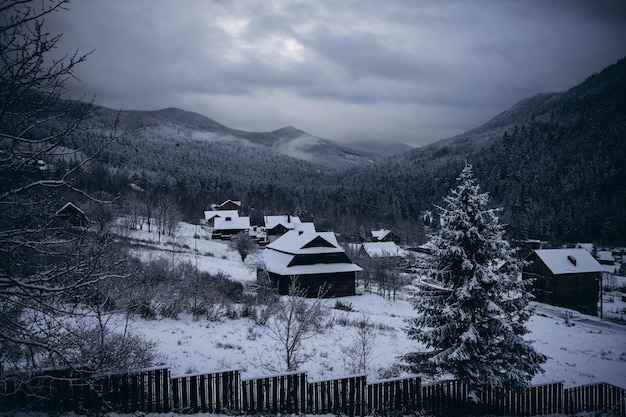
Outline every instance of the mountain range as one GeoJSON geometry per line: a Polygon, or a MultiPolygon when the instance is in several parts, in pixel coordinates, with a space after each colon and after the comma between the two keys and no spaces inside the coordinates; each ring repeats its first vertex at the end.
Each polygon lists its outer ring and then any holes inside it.
{"type": "MultiPolygon", "coordinates": [[[[161,110],[151,111],[132,110],[120,112],[118,129],[127,137],[132,137],[134,141],[142,142],[149,141],[155,142],[172,141],[179,143],[192,142],[219,143],[237,148],[246,147],[306,161],[327,169],[343,168],[376,161],[388,156],[411,149],[408,145],[397,143],[382,147],[375,143],[358,143],[353,146],[343,145],[331,140],[320,138],[291,126],[284,127],[270,132],[251,132],[230,128],[206,116],[176,108],[166,108],[161,110]]],[[[91,121],[92,126],[104,127],[109,123],[116,111],[103,107],[97,107],[95,114],[91,121]]]]}
{"type": "MultiPolygon", "coordinates": [[[[457,136],[414,149],[399,148],[400,153],[390,156],[379,153],[371,146],[357,149],[316,137],[293,127],[287,127],[270,132],[248,132],[230,128],[202,115],[172,108],[155,111],[124,111],[119,114],[118,132],[124,132],[115,143],[98,156],[105,172],[116,177],[108,188],[115,193],[125,193],[130,181],[143,189],[156,188],[172,192],[180,203],[186,216],[193,219],[210,202],[234,198],[260,213],[283,213],[299,209],[306,210],[322,228],[350,234],[359,228],[396,227],[406,240],[423,240],[430,227],[418,220],[437,214],[433,206],[441,203],[465,163],[474,164],[476,176],[483,189],[490,193],[492,205],[503,207],[502,219],[515,239],[533,238],[556,241],[590,241],[626,244],[626,92],[626,60],[622,59],[565,92],[539,94],[523,100],[480,126],[457,136]]],[[[109,130],[117,112],[100,106],[90,121],[91,134],[74,137],[74,146],[87,150],[94,144],[93,132],[109,130]]]]}

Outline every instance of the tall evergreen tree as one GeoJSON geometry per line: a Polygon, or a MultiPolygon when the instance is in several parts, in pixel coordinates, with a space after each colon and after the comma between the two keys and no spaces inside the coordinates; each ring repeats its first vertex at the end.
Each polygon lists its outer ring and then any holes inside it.
{"type": "Polygon", "coordinates": [[[547,357],[536,352],[531,343],[522,337],[529,332],[524,324],[532,314],[528,294],[519,278],[522,262],[513,258],[513,250],[503,236],[504,228],[499,222],[496,209],[488,209],[488,195],[480,192],[479,186],[474,178],[471,165],[466,164],[458,179],[459,184],[444,200],[447,207],[436,207],[440,211],[441,229],[432,239],[433,261],[426,274],[438,285],[423,286],[414,298],[414,307],[419,315],[410,321],[407,330],[408,336],[424,345],[426,350],[405,354],[404,358],[413,372],[422,372],[434,376],[451,375],[468,384],[474,394],[485,386],[514,388],[525,386],[540,369],[547,357]]]}

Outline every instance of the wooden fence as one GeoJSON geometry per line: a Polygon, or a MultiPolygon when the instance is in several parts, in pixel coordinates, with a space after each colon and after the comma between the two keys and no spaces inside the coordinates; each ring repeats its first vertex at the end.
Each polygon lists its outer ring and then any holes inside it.
{"type": "Polygon", "coordinates": [[[253,414],[260,413],[307,413],[307,377],[306,373],[298,373],[296,372],[253,379],[243,380],[241,385],[242,393],[242,412],[253,414]]]}
{"type": "Polygon", "coordinates": [[[421,379],[418,377],[411,377],[407,378],[400,378],[381,381],[367,385],[367,414],[371,414],[377,411],[386,410],[405,415],[413,411],[417,411],[421,409],[421,379]]]}
{"type": "Polygon", "coordinates": [[[422,408],[428,412],[440,415],[446,415],[487,414],[513,416],[536,416],[563,413],[563,383],[554,383],[530,387],[522,390],[513,390],[487,387],[479,391],[473,393],[478,401],[472,400],[469,387],[460,381],[452,380],[422,386],[422,408]]]}
{"type": "Polygon", "coordinates": [[[10,411],[19,409],[42,410],[82,411],[107,409],[128,412],[136,411],[157,412],[164,412],[169,410],[170,377],[168,368],[153,368],[140,370],[128,373],[95,375],[84,370],[64,368],[60,369],[43,370],[35,373],[5,374],[0,379],[0,411],[10,411]]]}
{"type": "Polygon", "coordinates": [[[331,413],[337,415],[341,414],[351,416],[357,415],[362,416],[366,407],[366,375],[355,375],[339,379],[319,381],[309,383],[308,395],[309,397],[309,412],[313,414],[322,414],[331,413]]]}
{"type": "Polygon", "coordinates": [[[487,388],[475,393],[479,401],[472,401],[469,389],[464,383],[454,380],[422,385],[419,377],[398,378],[368,384],[365,375],[355,375],[343,378],[309,382],[306,373],[292,373],[242,380],[239,371],[223,371],[214,373],[171,377],[168,368],[152,368],[121,374],[93,375],[81,370],[67,369],[46,370],[31,374],[0,374],[0,412],[23,409],[54,411],[98,412],[106,410],[124,412],[153,412],[208,413],[240,412],[248,414],[305,414],[340,414],[355,416],[390,413],[397,414],[409,414],[421,411],[435,415],[477,415],[536,416],[561,413],[572,414],[583,412],[608,412],[612,415],[626,417],[626,389],[603,383],[564,389],[562,382],[530,387],[519,391],[487,388]]]}
{"type": "Polygon", "coordinates": [[[606,383],[594,384],[564,389],[564,409],[566,413],[570,414],[587,411],[592,412],[605,411],[617,416],[626,416],[626,390],[606,383]]]}
{"type": "Polygon", "coordinates": [[[196,413],[200,412],[221,413],[230,410],[239,410],[240,399],[239,392],[239,388],[241,381],[240,376],[240,372],[236,370],[230,370],[209,374],[187,375],[176,377],[172,377],[170,382],[172,394],[172,410],[185,413],[196,413]]]}

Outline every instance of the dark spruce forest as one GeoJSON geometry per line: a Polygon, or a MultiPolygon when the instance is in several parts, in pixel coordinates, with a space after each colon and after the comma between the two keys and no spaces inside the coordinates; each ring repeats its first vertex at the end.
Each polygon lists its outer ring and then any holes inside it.
{"type": "MultiPolygon", "coordinates": [[[[196,222],[211,203],[232,199],[242,200],[244,214],[250,215],[253,224],[260,224],[263,215],[291,213],[313,219],[320,230],[333,230],[348,239],[358,237],[360,229],[391,228],[409,244],[423,243],[436,219],[436,206],[448,192],[466,162],[472,164],[483,191],[489,191],[493,206],[502,207],[501,221],[506,223],[510,239],[540,239],[559,243],[585,241],[608,245],[626,245],[626,60],[623,59],[565,92],[541,94],[525,99],[481,126],[455,137],[386,157],[353,149],[315,137],[292,127],[262,133],[241,131],[224,126],[204,116],[177,109],[154,111],[118,111],[96,106],[93,114],[70,140],[69,146],[87,154],[96,153],[105,137],[115,137],[86,167],[76,186],[90,192],[98,191],[115,200],[117,211],[128,210],[127,200],[142,201],[164,194],[176,202],[182,219],[196,222]]],[[[73,162],[58,158],[49,163],[59,170],[73,162]]],[[[79,109],[85,104],[63,101],[63,107],[79,109]]]]}

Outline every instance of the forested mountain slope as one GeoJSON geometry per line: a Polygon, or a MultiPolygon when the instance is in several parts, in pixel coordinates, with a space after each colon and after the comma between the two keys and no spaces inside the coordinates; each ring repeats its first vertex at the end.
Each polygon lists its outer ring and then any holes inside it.
{"type": "Polygon", "coordinates": [[[623,59],[564,93],[543,94],[524,100],[480,127],[458,136],[410,152],[375,165],[351,170],[342,183],[346,192],[359,197],[359,206],[371,213],[380,211],[376,201],[392,201],[390,208],[403,216],[417,216],[421,211],[430,209],[433,203],[439,203],[466,161],[474,165],[476,175],[483,189],[490,192],[493,203],[504,208],[503,218],[513,236],[565,241],[581,240],[625,244],[626,239],[626,61],[623,59]]]}

